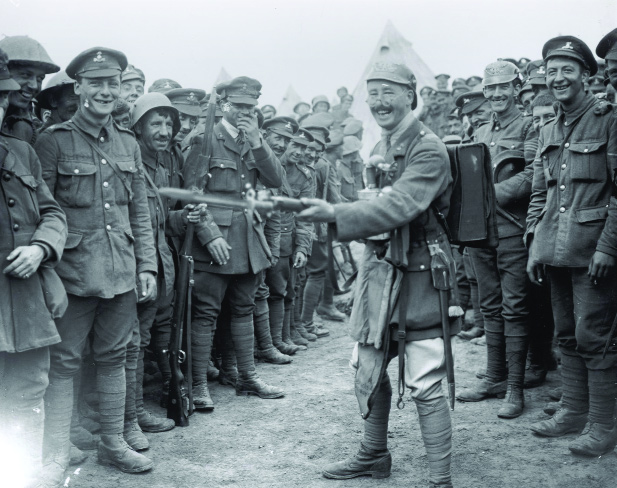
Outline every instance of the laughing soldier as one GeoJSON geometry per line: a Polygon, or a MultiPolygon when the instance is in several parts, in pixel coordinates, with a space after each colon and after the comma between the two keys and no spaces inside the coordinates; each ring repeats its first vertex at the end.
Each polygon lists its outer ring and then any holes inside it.
{"type": "MultiPolygon", "coordinates": [[[[368,103],[375,119],[382,128],[382,139],[372,152],[384,157],[387,165],[379,175],[380,186],[392,186],[390,191],[375,199],[334,205],[318,199],[306,201],[313,205],[299,215],[309,220],[329,222],[335,226],[339,241],[369,238],[377,233],[391,233],[368,242],[358,280],[359,292],[355,299],[351,322],[353,337],[359,341],[356,381],[392,358],[395,354],[385,355],[388,321],[396,324],[402,316],[405,322],[404,355],[406,359],[403,376],[417,407],[420,425],[429,463],[431,487],[452,487],[450,472],[451,424],[448,406],[441,387],[441,380],[445,377],[444,351],[438,290],[434,289],[431,272],[432,254],[442,257],[445,263],[452,262],[451,250],[444,231],[438,221],[438,212],[447,213],[451,188],[450,164],[445,145],[412,114],[417,102],[415,75],[405,66],[380,63],[375,66],[368,79],[368,103]],[[402,273],[401,292],[390,317],[380,320],[387,312],[381,308],[392,298],[381,272],[387,265],[376,257],[385,255],[385,260],[397,263],[402,273]]],[[[368,474],[378,478],[389,477],[391,469],[391,456],[387,448],[388,424],[392,391],[388,373],[384,371],[381,378],[375,378],[374,400],[370,414],[364,424],[364,437],[358,453],[349,459],[327,466],[323,474],[326,478],[347,479],[368,474]]],[[[363,392],[356,388],[360,400],[363,392]]],[[[452,326],[452,334],[459,332],[452,326]]]]}

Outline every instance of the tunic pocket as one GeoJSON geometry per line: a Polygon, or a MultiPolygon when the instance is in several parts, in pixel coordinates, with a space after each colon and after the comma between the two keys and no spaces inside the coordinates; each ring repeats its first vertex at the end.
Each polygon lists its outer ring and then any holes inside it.
{"type": "Polygon", "coordinates": [[[58,176],[55,195],[58,202],[69,207],[90,207],[93,203],[95,192],[95,183],[97,170],[97,166],[91,162],[79,161],[62,160],[58,162],[58,176]]]}
{"type": "Polygon", "coordinates": [[[219,158],[212,158],[210,169],[210,178],[207,187],[209,191],[224,192],[238,192],[242,190],[238,187],[237,162],[231,159],[219,158]]]}
{"type": "Polygon", "coordinates": [[[116,164],[120,173],[115,175],[118,180],[118,184],[115,187],[116,204],[125,205],[132,201],[133,194],[131,188],[132,184],[133,174],[137,172],[137,168],[134,161],[130,160],[131,161],[118,161],[116,164]]]}
{"type": "Polygon", "coordinates": [[[585,142],[571,143],[568,148],[570,152],[571,176],[572,180],[591,181],[606,181],[609,176],[606,163],[606,155],[604,149],[607,141],[596,141],[592,142],[585,142]]]}

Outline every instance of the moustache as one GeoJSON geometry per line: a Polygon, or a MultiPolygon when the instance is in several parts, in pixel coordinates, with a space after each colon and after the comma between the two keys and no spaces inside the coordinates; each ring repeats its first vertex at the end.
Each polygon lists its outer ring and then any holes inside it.
{"type": "Polygon", "coordinates": [[[391,110],[391,106],[389,105],[385,105],[382,103],[378,104],[380,105],[376,105],[371,107],[371,111],[376,112],[378,112],[384,110],[384,111],[391,110]]]}

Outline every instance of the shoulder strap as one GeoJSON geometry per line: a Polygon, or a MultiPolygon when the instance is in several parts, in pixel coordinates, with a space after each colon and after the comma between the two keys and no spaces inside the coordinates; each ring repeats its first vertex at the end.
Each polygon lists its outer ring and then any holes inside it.
{"type": "Polygon", "coordinates": [[[164,210],[164,208],[162,199],[159,193],[158,188],[150,176],[146,168],[144,166],[143,171],[143,173],[147,182],[152,188],[155,192],[158,203],[162,213],[164,210]]]}
{"type": "Polygon", "coordinates": [[[114,160],[110,158],[110,156],[92,142],[82,130],[76,126],[72,120],[68,122],[68,123],[90,146],[96,152],[103,158],[107,161],[109,165],[117,176],[119,177],[123,184],[123,185],[128,192],[132,201],[133,194],[131,186],[123,172],[119,168],[114,160]]]}
{"type": "Polygon", "coordinates": [[[326,175],[324,185],[323,200],[327,201],[328,192],[329,186],[330,163],[329,162],[326,168],[326,175]]]}

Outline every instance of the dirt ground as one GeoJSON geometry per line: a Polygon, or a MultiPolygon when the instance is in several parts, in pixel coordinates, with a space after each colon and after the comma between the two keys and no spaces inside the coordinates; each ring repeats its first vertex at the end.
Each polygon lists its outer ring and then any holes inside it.
{"type": "MultiPolygon", "coordinates": [[[[190,426],[159,434],[147,434],[152,447],[145,453],[155,461],[154,471],[133,476],[96,463],[96,451],[90,451],[90,458],[73,472],[67,486],[74,488],[116,488],[269,487],[310,487],[345,488],[386,486],[427,487],[428,469],[413,402],[407,402],[404,410],[398,410],[393,399],[389,431],[389,447],[393,457],[392,477],[384,480],[366,478],[344,481],[325,480],[319,472],[324,465],[353,454],[361,441],[363,427],[353,390],[353,374],[348,363],[353,344],[346,332],[346,324],[327,322],[331,335],[311,344],[309,350],[297,353],[291,365],[258,364],[258,372],[265,381],[285,388],[285,397],[277,400],[262,400],[256,397],[238,397],[232,388],[213,383],[211,393],[216,406],[212,413],[195,413],[190,419],[190,426]]],[[[453,481],[456,488],[496,487],[511,488],[612,488],[617,486],[617,456],[615,452],[601,458],[579,458],[570,454],[567,446],[572,437],[548,439],[534,437],[528,428],[528,424],[548,417],[542,411],[549,389],[559,385],[558,372],[551,372],[544,386],[526,392],[526,410],[522,416],[513,420],[500,420],[496,414],[502,400],[491,400],[473,404],[457,403],[452,413],[454,446],[452,463],[453,481]]],[[[454,343],[457,389],[469,385],[485,362],[485,346],[462,341],[457,338],[454,343]]],[[[165,414],[156,401],[159,384],[154,376],[146,386],[147,407],[161,416],[165,414]]],[[[389,371],[391,378],[397,378],[396,365],[393,361],[389,371]]]]}

